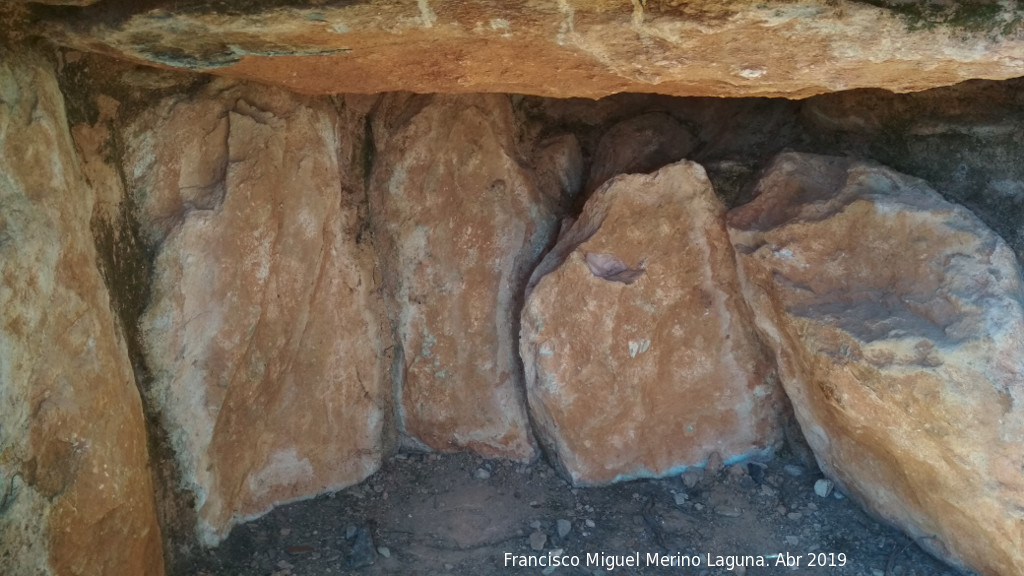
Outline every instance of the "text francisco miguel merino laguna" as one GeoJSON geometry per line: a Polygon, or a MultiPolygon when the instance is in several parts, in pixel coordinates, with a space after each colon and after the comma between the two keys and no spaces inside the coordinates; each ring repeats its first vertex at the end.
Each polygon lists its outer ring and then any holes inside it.
{"type": "Polygon", "coordinates": [[[616,555],[601,553],[588,553],[583,556],[562,554],[562,550],[555,550],[543,555],[517,555],[510,553],[504,553],[504,567],[544,567],[579,566],[604,568],[610,571],[622,567],[723,567],[729,570],[739,567],[770,566],[803,567],[829,567],[844,566],[848,560],[845,553],[824,553],[792,554],[788,552],[765,555],[698,555],[650,553],[642,554],[638,552],[622,555],[616,555]]]}

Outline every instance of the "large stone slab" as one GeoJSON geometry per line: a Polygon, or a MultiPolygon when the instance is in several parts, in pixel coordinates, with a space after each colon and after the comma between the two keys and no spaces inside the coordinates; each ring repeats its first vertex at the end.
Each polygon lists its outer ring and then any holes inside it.
{"type": "Polygon", "coordinates": [[[98,197],[79,168],[55,76],[44,58],[26,53],[0,52],[0,256],[0,573],[13,576],[134,574],[147,576],[164,574],[162,543],[157,522],[141,402],[123,337],[100,271],[90,223],[98,197]]]}
{"type": "MultiPolygon", "coordinates": [[[[370,192],[371,220],[389,298],[390,313],[400,354],[395,373],[404,436],[413,445],[439,450],[471,449],[485,455],[530,460],[536,453],[527,418],[517,347],[517,317],[526,279],[555,230],[554,203],[536,187],[533,174],[521,165],[516,142],[517,126],[508,96],[488,96],[390,96],[384,99],[374,121],[376,156],[370,192]]],[[[578,163],[549,160],[549,170],[578,163]]],[[[542,178],[552,186],[560,178],[542,178]]],[[[572,146],[556,147],[570,154],[572,146]]]]}
{"type": "Polygon", "coordinates": [[[876,87],[903,92],[954,84],[972,78],[1004,79],[1020,76],[1023,63],[1022,9],[1013,2],[914,3],[897,0],[800,0],[788,2],[684,2],[673,0],[542,0],[512,4],[502,0],[446,1],[432,0],[325,3],[320,1],[261,3],[190,2],[185,8],[167,0],[147,3],[106,2],[74,11],[39,12],[30,26],[60,44],[136,61],[276,83],[303,93],[373,93],[402,90],[418,92],[493,92],[595,98],[623,92],[654,92],[679,96],[782,96],[795,98],[861,87],[876,87]]]}
{"type": "Polygon", "coordinates": [[[521,355],[524,362],[531,415],[540,436],[574,484],[592,485],[645,476],[657,476],[704,464],[713,451],[730,462],[772,449],[780,439],[780,416],[784,402],[770,353],[754,336],[753,319],[742,299],[732,251],[724,223],[724,212],[701,166],[684,160],[649,175],[617,176],[593,194],[578,219],[534,273],[522,317],[521,355]]]}
{"type": "Polygon", "coordinates": [[[754,201],[729,213],[730,233],[739,255],[748,298],[758,315],[759,328],[778,354],[781,378],[802,428],[824,472],[871,511],[906,531],[919,545],[952,562],[990,576],[1024,573],[1024,318],[1020,270],[1009,247],[968,211],[943,200],[923,182],[877,165],[847,159],[799,154],[779,155],[758,184],[754,201]]]}
{"type": "Polygon", "coordinates": [[[184,483],[195,493],[199,535],[206,545],[216,544],[238,522],[260,515],[275,505],[356,483],[376,470],[387,447],[383,439],[392,409],[387,386],[389,334],[374,278],[373,251],[361,229],[365,200],[360,163],[364,117],[357,99],[341,99],[337,110],[329,101],[300,98],[270,87],[214,83],[194,97],[169,97],[138,118],[127,130],[128,166],[146,232],[158,245],[150,304],[142,319],[147,360],[154,376],[151,392],[178,456],[184,483]]]}

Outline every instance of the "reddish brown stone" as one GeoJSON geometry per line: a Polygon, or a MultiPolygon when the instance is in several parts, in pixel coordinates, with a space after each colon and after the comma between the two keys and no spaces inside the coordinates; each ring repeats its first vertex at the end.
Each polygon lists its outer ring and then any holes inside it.
{"type": "MultiPolygon", "coordinates": [[[[525,280],[555,229],[555,217],[546,207],[549,196],[540,192],[530,171],[522,167],[516,143],[517,128],[508,96],[389,96],[384,99],[374,123],[376,157],[371,189],[371,221],[388,292],[392,321],[402,356],[396,373],[404,433],[409,442],[436,450],[472,449],[484,455],[530,460],[536,453],[528,425],[517,356],[516,312],[525,280]]],[[[547,166],[574,166],[574,162],[550,161],[547,166]]],[[[544,182],[572,181],[548,176],[544,182]]]]}
{"type": "Polygon", "coordinates": [[[701,166],[683,161],[648,175],[618,176],[590,197],[582,214],[534,274],[523,313],[521,346],[532,418],[540,435],[574,483],[590,485],[643,476],[656,476],[703,464],[714,451],[731,461],[772,449],[781,438],[780,413],[783,401],[768,350],[753,336],[753,321],[740,296],[732,251],[724,225],[723,210],[701,166]]]}
{"type": "Polygon", "coordinates": [[[756,187],[756,200],[729,213],[730,233],[739,254],[747,298],[757,313],[759,327],[779,357],[780,376],[805,435],[825,473],[872,512],[905,530],[920,546],[949,561],[990,576],[1024,573],[1024,345],[1021,274],[1013,254],[1002,241],[964,208],[945,202],[923,182],[877,165],[847,159],[799,154],[779,155],[756,187]]]}
{"type": "Polygon", "coordinates": [[[1023,47],[1018,8],[997,4],[1000,14],[987,11],[960,27],[937,16],[925,26],[867,2],[812,0],[784,2],[703,2],[599,0],[540,0],[512,5],[502,0],[440,1],[387,0],[371,2],[313,3],[253,10],[251,2],[234,8],[218,1],[177,12],[174,3],[100,3],[66,17],[33,24],[59,44],[136,61],[275,83],[303,93],[374,93],[391,91],[524,93],[556,97],[600,97],[623,92],[653,92],[681,96],[773,96],[798,97],[862,87],[877,87],[902,92],[954,84],[970,78],[1004,79],[1021,76],[1023,47]]]}
{"type": "Polygon", "coordinates": [[[154,272],[151,303],[142,320],[148,363],[154,374],[152,398],[160,407],[186,483],[195,493],[201,540],[214,545],[237,523],[261,514],[275,505],[355,484],[376,470],[388,448],[383,438],[391,412],[388,367],[389,334],[376,287],[372,249],[360,233],[363,192],[360,156],[365,106],[356,99],[343,99],[341,116],[329,101],[296,97],[276,88],[215,83],[193,98],[168,97],[135,121],[128,131],[129,163],[146,230],[159,245],[154,272]]]}
{"type": "Polygon", "coordinates": [[[90,223],[102,193],[93,189],[81,171],[68,129],[63,102],[54,74],[44,58],[26,51],[18,54],[1,53],[0,80],[4,91],[0,108],[0,262],[0,544],[0,573],[13,576],[131,574],[157,576],[164,574],[162,543],[156,516],[142,407],[122,333],[97,263],[98,259],[90,223]]]}

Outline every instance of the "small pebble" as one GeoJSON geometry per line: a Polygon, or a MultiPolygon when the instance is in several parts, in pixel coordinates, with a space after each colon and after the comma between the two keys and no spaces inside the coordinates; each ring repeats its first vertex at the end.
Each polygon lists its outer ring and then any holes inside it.
{"type": "Polygon", "coordinates": [[[558,536],[562,539],[566,538],[572,530],[572,525],[570,521],[566,519],[558,519],[557,522],[557,532],[558,536]]]}
{"type": "Polygon", "coordinates": [[[795,546],[799,544],[799,537],[790,535],[789,536],[785,536],[785,540],[787,544],[791,546],[795,546]]]}
{"type": "Polygon", "coordinates": [[[489,471],[481,467],[474,472],[474,476],[478,479],[483,480],[489,479],[491,475],[489,471]]]}
{"type": "Polygon", "coordinates": [[[703,473],[698,469],[688,469],[682,474],[681,478],[684,484],[688,488],[694,488],[699,483],[703,476],[703,473]]]}
{"type": "Polygon", "coordinates": [[[674,496],[674,501],[677,506],[681,506],[685,505],[688,499],[687,494],[683,493],[676,493],[674,496]]]}
{"type": "Polygon", "coordinates": [[[730,507],[726,507],[724,508],[716,508],[715,511],[717,515],[725,517],[730,517],[734,518],[742,515],[742,511],[738,508],[730,507]]]}
{"type": "Polygon", "coordinates": [[[845,497],[842,493],[838,491],[834,491],[833,494],[834,499],[839,500],[843,500],[845,497]]]}
{"type": "Polygon", "coordinates": [[[792,477],[799,477],[803,475],[804,469],[800,466],[789,464],[784,466],[785,473],[792,477]]]}
{"type": "Polygon", "coordinates": [[[827,498],[832,492],[835,484],[830,480],[823,478],[817,480],[814,485],[814,491],[816,495],[822,498],[827,498]]]}
{"type": "Polygon", "coordinates": [[[539,531],[535,531],[530,534],[529,538],[531,550],[539,551],[543,550],[544,546],[547,541],[547,535],[544,533],[539,531]]]}
{"type": "Polygon", "coordinates": [[[798,512],[791,512],[786,516],[791,520],[798,520],[802,518],[802,514],[798,512]]]}
{"type": "Polygon", "coordinates": [[[594,521],[590,519],[586,519],[585,521],[585,525],[589,528],[595,528],[596,526],[595,522],[594,521]]]}
{"type": "Polygon", "coordinates": [[[391,554],[390,550],[387,546],[381,546],[377,548],[378,555],[379,554],[385,558],[390,558],[391,554]]]}
{"type": "Polygon", "coordinates": [[[704,509],[704,505],[700,504],[701,503],[696,503],[694,506],[694,507],[697,511],[701,511],[704,509]]]}

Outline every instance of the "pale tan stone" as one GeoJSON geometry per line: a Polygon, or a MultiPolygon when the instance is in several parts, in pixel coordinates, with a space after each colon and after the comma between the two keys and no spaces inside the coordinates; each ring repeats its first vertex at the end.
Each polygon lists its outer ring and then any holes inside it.
{"type": "Polygon", "coordinates": [[[780,417],[784,402],[769,351],[753,335],[753,320],[740,295],[733,254],[725,228],[724,211],[700,165],[685,161],[662,168],[654,174],[617,176],[590,197],[580,217],[534,273],[523,314],[520,349],[525,367],[530,410],[539,435],[575,484],[593,485],[637,477],[665,475],[691,466],[702,466],[715,451],[729,462],[771,450],[781,439],[780,417]]]}
{"type": "Polygon", "coordinates": [[[76,156],[55,75],[44,58],[27,51],[15,54],[5,50],[0,55],[0,229],[0,573],[11,576],[128,574],[158,576],[164,573],[162,544],[156,516],[142,406],[120,327],[100,271],[90,222],[102,194],[90,186],[76,156]]]}
{"type": "MultiPolygon", "coordinates": [[[[405,439],[414,445],[444,451],[469,449],[485,455],[530,461],[536,453],[528,422],[517,355],[517,312],[524,284],[534,264],[556,229],[555,215],[546,207],[552,195],[539,191],[532,173],[522,166],[516,143],[516,124],[508,96],[386,96],[374,122],[376,158],[370,193],[371,221],[385,279],[396,343],[402,355],[395,374],[405,439]]],[[[546,161],[547,167],[575,166],[577,161],[546,161]]],[[[579,181],[575,178],[544,177],[546,183],[579,181]]],[[[571,155],[572,145],[556,147],[571,155]]]]}
{"type": "Polygon", "coordinates": [[[341,115],[329,101],[299,98],[274,88],[216,83],[194,97],[164,99],[126,131],[134,185],[147,231],[158,244],[150,305],[142,319],[147,359],[155,378],[151,393],[177,452],[183,483],[195,492],[200,538],[207,545],[216,544],[237,523],[264,513],[275,505],[354,484],[377,469],[386,450],[385,435],[391,407],[387,382],[389,334],[376,287],[372,249],[361,232],[364,197],[359,152],[364,116],[353,103],[342,99],[341,115]]]}
{"type": "Polygon", "coordinates": [[[1024,318],[1020,269],[1007,245],[965,209],[944,201],[923,182],[877,165],[848,159],[789,153],[778,156],[759,183],[754,201],[729,213],[730,234],[740,256],[747,297],[757,313],[759,328],[779,356],[780,375],[797,417],[823,471],[869,510],[906,531],[920,546],[949,561],[990,576],[1024,573],[1024,318]]]}

